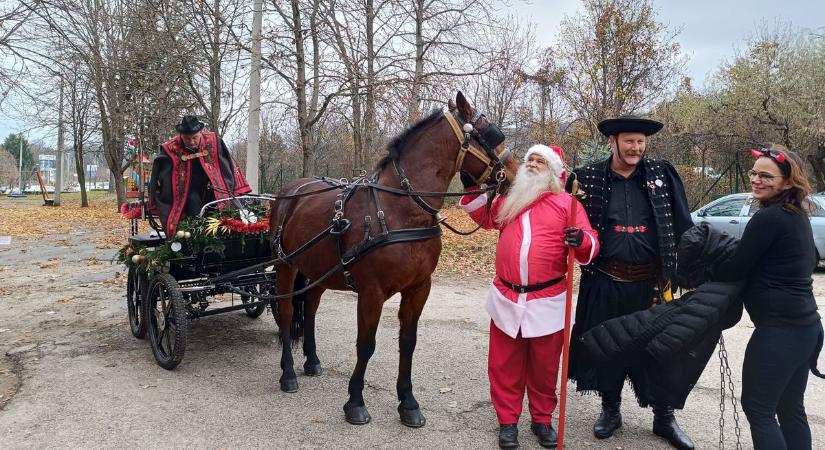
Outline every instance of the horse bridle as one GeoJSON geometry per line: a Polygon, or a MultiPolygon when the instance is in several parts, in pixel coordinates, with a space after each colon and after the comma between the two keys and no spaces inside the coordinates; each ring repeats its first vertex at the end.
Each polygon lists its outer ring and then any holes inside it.
{"type": "Polygon", "coordinates": [[[456,161],[456,173],[461,171],[467,153],[471,154],[487,166],[481,176],[476,179],[477,183],[482,184],[494,176],[497,184],[503,182],[506,178],[504,170],[504,162],[513,155],[507,148],[499,155],[495,154],[495,149],[505,138],[497,126],[489,122],[483,114],[477,114],[470,122],[466,122],[457,114],[453,111],[445,111],[444,115],[453,131],[461,144],[461,148],[456,161]],[[484,149],[480,149],[471,142],[471,138],[475,138],[484,149]],[[481,126],[483,121],[486,126],[481,126]]]}

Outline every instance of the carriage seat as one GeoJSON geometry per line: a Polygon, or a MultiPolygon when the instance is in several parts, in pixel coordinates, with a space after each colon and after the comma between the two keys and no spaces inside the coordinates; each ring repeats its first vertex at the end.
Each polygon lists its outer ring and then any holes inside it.
{"type": "Polygon", "coordinates": [[[133,245],[138,245],[148,247],[156,247],[163,244],[165,241],[165,232],[156,232],[152,232],[130,236],[130,243],[133,245]]]}

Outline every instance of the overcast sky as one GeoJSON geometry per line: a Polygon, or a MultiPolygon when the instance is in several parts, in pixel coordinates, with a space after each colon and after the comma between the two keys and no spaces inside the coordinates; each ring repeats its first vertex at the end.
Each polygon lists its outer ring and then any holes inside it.
{"type": "MultiPolygon", "coordinates": [[[[790,23],[794,29],[805,28],[825,33],[825,1],[781,0],[653,0],[658,13],[657,19],[672,29],[682,29],[677,39],[688,59],[686,70],[688,75],[693,78],[695,87],[700,88],[723,60],[729,59],[735,54],[735,50],[744,48],[747,38],[761,28],[773,29],[777,22],[790,23]]],[[[515,5],[508,11],[523,19],[536,23],[536,36],[542,46],[554,44],[561,21],[565,15],[573,15],[581,8],[582,0],[532,0],[527,4],[513,0],[515,5]]]]}
{"type": "MultiPolygon", "coordinates": [[[[736,49],[742,49],[748,36],[765,27],[772,29],[777,22],[790,23],[794,29],[805,28],[825,33],[825,1],[781,0],[654,0],[658,13],[658,20],[673,28],[681,28],[681,32],[677,39],[688,59],[686,73],[693,78],[695,87],[701,88],[706,80],[719,66],[721,61],[732,58],[736,49]]],[[[574,15],[581,6],[581,0],[532,0],[528,3],[518,0],[512,0],[513,6],[502,14],[512,13],[524,20],[531,20],[535,25],[537,38],[543,47],[553,44],[564,15],[574,15]]],[[[18,132],[23,125],[0,112],[0,143],[9,133],[18,132]]],[[[33,135],[43,134],[34,131],[33,135]]]]}

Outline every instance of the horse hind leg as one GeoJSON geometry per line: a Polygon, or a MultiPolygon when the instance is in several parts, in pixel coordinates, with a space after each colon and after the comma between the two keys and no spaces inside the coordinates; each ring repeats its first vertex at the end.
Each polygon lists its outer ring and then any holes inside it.
{"type": "Polygon", "coordinates": [[[322,288],[314,288],[306,293],[304,299],[303,344],[303,351],[306,358],[304,365],[304,374],[308,376],[318,376],[322,374],[322,369],[320,361],[317,354],[315,327],[315,318],[322,294],[325,290],[322,288]]]}
{"type": "Polygon", "coordinates": [[[399,334],[399,367],[397,383],[397,392],[399,403],[398,410],[402,424],[414,428],[424,427],[426,420],[413,394],[411,377],[412,365],[412,359],[417,340],[417,328],[419,319],[430,292],[431,284],[431,278],[422,283],[401,292],[402,297],[399,310],[400,329],[399,334]]]}
{"type": "Polygon", "coordinates": [[[345,414],[345,419],[349,424],[360,425],[369,423],[371,419],[365,404],[363,396],[364,378],[367,365],[375,350],[376,343],[375,338],[384,300],[381,294],[377,293],[367,294],[361,291],[358,297],[358,335],[356,344],[357,356],[357,362],[348,386],[349,399],[343,407],[345,414]]]}
{"type": "MultiPolygon", "coordinates": [[[[292,354],[291,333],[293,314],[293,304],[290,297],[277,301],[277,312],[276,319],[279,329],[280,340],[282,345],[282,353],[280,361],[280,366],[282,370],[282,374],[279,380],[280,388],[283,392],[292,393],[298,391],[298,383],[296,374],[294,370],[294,362],[292,354]]],[[[294,281],[296,273],[295,269],[284,265],[277,268],[277,278],[276,283],[278,295],[293,292],[294,281]]]]}

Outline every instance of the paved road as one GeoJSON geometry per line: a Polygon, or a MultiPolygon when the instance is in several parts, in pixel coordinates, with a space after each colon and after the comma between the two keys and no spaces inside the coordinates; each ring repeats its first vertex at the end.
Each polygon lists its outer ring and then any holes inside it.
{"type": "MultiPolygon", "coordinates": [[[[205,318],[191,325],[186,358],[174,372],[156,366],[147,342],[134,339],[127,329],[122,268],[108,262],[114,252],[89,246],[89,236],[81,231],[60,240],[23,241],[0,247],[0,355],[0,422],[0,449],[52,448],[422,448],[433,449],[496,448],[496,422],[489,399],[486,366],[488,319],[482,308],[486,280],[437,278],[419,329],[419,340],[414,361],[414,391],[429,422],[423,429],[408,429],[399,423],[396,411],[395,380],[397,369],[397,297],[387,302],[379,331],[377,351],[368,369],[365,396],[373,421],[365,426],[350,426],[342,420],[347,382],[355,361],[355,295],[329,292],[321,302],[318,349],[326,372],[316,379],[299,375],[300,391],[289,395],[277,390],[279,352],[273,318],[268,314],[252,320],[239,312],[205,318]]],[[[568,423],[568,449],[667,449],[665,442],[650,433],[652,414],[627,401],[623,410],[625,426],[613,439],[599,442],[589,431],[599,410],[597,397],[570,395],[568,423]]],[[[718,448],[720,367],[714,358],[678,418],[701,448],[718,448]]],[[[825,449],[825,381],[811,380],[806,399],[816,447],[825,449]]],[[[725,333],[737,391],[741,388],[739,368],[751,327],[745,322],[725,333]]],[[[522,417],[522,448],[539,448],[528,431],[529,418],[522,417]]],[[[815,274],[820,307],[825,301],[825,273],[815,274]]],[[[747,424],[741,416],[743,448],[751,447],[747,424]]],[[[728,415],[726,448],[733,448],[732,416],[728,415]]],[[[628,387],[624,398],[633,398],[628,387]]]]}

